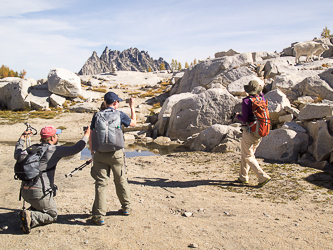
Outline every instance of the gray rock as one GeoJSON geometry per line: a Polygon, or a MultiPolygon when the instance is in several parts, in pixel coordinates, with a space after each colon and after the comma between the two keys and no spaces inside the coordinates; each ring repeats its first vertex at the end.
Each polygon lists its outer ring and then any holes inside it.
{"type": "Polygon", "coordinates": [[[303,165],[301,166],[308,167],[323,170],[324,170],[328,163],[327,161],[316,161],[316,160],[313,156],[313,155],[307,152],[308,153],[303,154],[299,160],[298,159],[298,164],[303,165]]]}
{"type": "Polygon", "coordinates": [[[32,86],[30,81],[26,79],[23,79],[15,77],[8,77],[6,78],[0,79],[0,102],[10,110],[21,110],[27,107],[30,107],[30,103],[25,101],[26,98],[28,94],[29,88],[32,86]]]}
{"type": "Polygon", "coordinates": [[[228,70],[222,73],[222,85],[226,87],[227,86],[231,83],[240,79],[247,76],[256,76],[256,73],[248,67],[246,66],[242,66],[244,67],[239,67],[228,70]]]}
{"type": "Polygon", "coordinates": [[[47,85],[37,85],[31,89],[31,91],[26,98],[26,100],[25,101],[29,103],[30,107],[35,110],[41,110],[49,108],[49,105],[51,92],[47,90],[47,85]]]}
{"type": "Polygon", "coordinates": [[[282,58],[282,59],[277,60],[279,59],[271,60],[267,61],[264,67],[264,78],[267,79],[275,77],[277,75],[279,75],[285,73],[292,73],[290,74],[297,72],[297,68],[291,65],[290,64],[288,61],[282,58]]]}
{"type": "Polygon", "coordinates": [[[171,116],[173,106],[181,100],[190,97],[194,96],[194,94],[188,93],[182,93],[184,94],[179,94],[171,96],[167,98],[162,107],[161,111],[159,112],[158,119],[154,127],[153,136],[155,138],[160,135],[165,135],[166,129],[168,125],[170,116],[171,116]]]}
{"type": "Polygon", "coordinates": [[[319,75],[320,78],[328,83],[331,88],[333,88],[333,68],[330,68],[326,70],[320,74],[319,75]]]}
{"type": "Polygon", "coordinates": [[[191,92],[191,94],[199,94],[204,92],[205,90],[206,92],[206,88],[205,88],[201,86],[198,86],[194,88],[191,92]]]}
{"type": "Polygon", "coordinates": [[[309,135],[305,133],[297,132],[293,130],[287,129],[276,129],[271,131],[267,137],[263,137],[261,142],[259,145],[255,154],[258,157],[263,158],[268,160],[272,160],[282,162],[294,162],[298,160],[298,153],[301,151],[305,151],[307,148],[309,137],[309,135]]]}
{"type": "Polygon", "coordinates": [[[292,122],[289,122],[285,123],[282,127],[282,129],[288,129],[293,130],[297,132],[306,133],[307,131],[301,126],[296,123],[292,122]]]}
{"type": "Polygon", "coordinates": [[[56,69],[51,69],[48,75],[48,87],[49,91],[55,94],[56,94],[67,97],[76,97],[81,94],[81,81],[79,77],[74,73],[65,69],[55,68],[56,69]]]}
{"type": "Polygon", "coordinates": [[[242,101],[234,97],[225,89],[210,89],[200,94],[192,96],[181,100],[173,106],[172,111],[166,135],[173,139],[177,139],[184,140],[188,137],[196,133],[198,133],[214,124],[226,125],[231,123],[231,116],[234,110],[235,105],[242,101]]]}
{"type": "Polygon", "coordinates": [[[66,99],[66,98],[55,94],[51,94],[50,97],[50,101],[53,107],[63,107],[61,106],[65,103],[66,99]]]}
{"type": "Polygon", "coordinates": [[[251,53],[243,53],[232,56],[219,58],[210,60],[206,60],[194,66],[189,67],[185,72],[184,76],[179,83],[179,86],[171,91],[171,95],[180,93],[191,92],[195,87],[200,86],[207,88],[211,82],[218,81],[218,83],[223,83],[220,75],[224,72],[240,66],[246,65],[253,62],[252,55],[251,53]]]}
{"type": "Polygon", "coordinates": [[[333,89],[329,86],[327,82],[323,80],[318,76],[314,76],[312,77],[308,77],[291,89],[293,91],[294,95],[288,95],[288,98],[292,100],[296,100],[298,97],[303,96],[315,96],[322,99],[323,100],[325,99],[333,101],[333,89]]]}
{"type": "Polygon", "coordinates": [[[333,115],[333,110],[331,105],[320,103],[311,103],[313,104],[308,104],[304,106],[305,107],[301,109],[299,114],[298,117],[299,120],[307,120],[318,119],[333,115]]]}
{"type": "Polygon", "coordinates": [[[326,121],[322,120],[318,120],[320,121],[313,122],[309,122],[307,125],[307,130],[312,142],[308,147],[308,152],[312,154],[315,158],[317,162],[318,161],[328,160],[330,156],[330,154],[333,150],[333,138],[329,133],[326,121]]]}
{"type": "Polygon", "coordinates": [[[171,140],[169,137],[165,137],[161,136],[154,140],[154,143],[161,145],[170,144],[171,140]]]}
{"type": "Polygon", "coordinates": [[[69,107],[69,110],[80,113],[90,113],[99,111],[100,104],[94,103],[79,103],[69,107]]]}
{"type": "Polygon", "coordinates": [[[227,90],[233,95],[241,95],[245,96],[246,94],[245,90],[244,89],[244,85],[247,85],[251,80],[255,80],[259,82],[261,86],[263,86],[265,85],[263,81],[258,77],[254,75],[250,75],[241,78],[231,83],[227,86],[227,90]]]}
{"type": "Polygon", "coordinates": [[[238,54],[240,54],[232,49],[227,50],[229,51],[224,51],[215,53],[215,58],[218,58],[226,56],[233,56],[238,54]]]}
{"type": "Polygon", "coordinates": [[[291,122],[293,119],[293,114],[289,114],[285,115],[279,116],[279,118],[278,118],[280,123],[291,122]]]}
{"type": "Polygon", "coordinates": [[[289,106],[285,106],[284,109],[287,113],[291,114],[295,117],[297,118],[300,111],[297,109],[293,107],[289,106]]]}
{"type": "Polygon", "coordinates": [[[204,151],[209,152],[212,150],[221,143],[221,141],[227,137],[232,139],[241,137],[241,132],[240,127],[237,127],[237,128],[225,125],[214,124],[199,134],[192,143],[190,147],[191,150],[200,151],[204,151]]]}
{"type": "Polygon", "coordinates": [[[278,53],[270,52],[266,52],[262,51],[260,52],[253,52],[252,54],[254,63],[255,62],[256,62],[269,59],[275,58],[279,57],[279,54],[278,53]]]}
{"type": "Polygon", "coordinates": [[[283,110],[287,107],[290,107],[290,103],[287,97],[283,92],[278,89],[275,89],[265,94],[265,98],[268,102],[268,107],[270,115],[271,123],[275,124],[279,123],[279,118],[281,115],[285,115],[287,113],[283,110]]]}

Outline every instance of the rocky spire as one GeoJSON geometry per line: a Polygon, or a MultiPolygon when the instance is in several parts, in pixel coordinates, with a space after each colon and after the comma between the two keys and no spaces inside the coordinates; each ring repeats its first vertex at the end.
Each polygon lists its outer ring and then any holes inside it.
{"type": "Polygon", "coordinates": [[[149,67],[153,71],[160,70],[160,64],[164,62],[166,70],[170,69],[169,64],[160,57],[158,60],[154,60],[154,59],[150,57],[147,51],[140,51],[136,48],[130,48],[121,52],[116,50],[109,50],[107,45],[99,59],[95,50],[92,55],[86,62],[81,69],[79,73],[81,75],[86,75],[103,73],[112,72],[114,67],[118,70],[131,71],[137,71],[144,72],[149,70],[149,67]]]}

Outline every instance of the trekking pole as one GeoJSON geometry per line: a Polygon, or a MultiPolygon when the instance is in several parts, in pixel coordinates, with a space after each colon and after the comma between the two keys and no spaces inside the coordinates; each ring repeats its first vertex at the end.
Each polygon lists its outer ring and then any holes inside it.
{"type": "MultiPolygon", "coordinates": [[[[34,136],[35,135],[37,134],[37,130],[34,128],[28,123],[23,123],[27,126],[26,131],[29,131],[30,130],[34,136]]],[[[31,145],[31,139],[30,134],[27,138],[26,143],[26,148],[30,147],[31,145]]]]}
{"type": "Polygon", "coordinates": [[[71,177],[78,171],[83,169],[85,167],[89,165],[92,161],[92,159],[89,160],[85,162],[85,163],[80,166],[76,168],[68,174],[65,174],[65,177],[69,177],[67,176],[71,177]]]}

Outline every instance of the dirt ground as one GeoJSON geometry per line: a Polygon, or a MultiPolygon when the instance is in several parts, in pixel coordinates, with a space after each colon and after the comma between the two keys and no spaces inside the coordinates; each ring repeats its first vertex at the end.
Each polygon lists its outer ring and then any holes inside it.
{"type": "MultiPolygon", "coordinates": [[[[333,249],[333,208],[333,174],[292,164],[283,164],[269,163],[259,160],[263,169],[271,175],[272,181],[262,188],[256,188],[257,182],[255,175],[251,171],[250,184],[246,186],[235,182],[240,164],[240,155],[234,153],[218,154],[202,152],[185,152],[156,156],[135,157],[127,159],[128,178],[133,202],[133,213],[126,217],[119,214],[120,205],[111,179],[109,184],[108,212],[104,226],[96,226],[92,224],[90,213],[94,197],[94,182],[90,175],[90,165],[67,179],[65,175],[85,162],[79,155],[61,160],[57,166],[56,183],[59,189],[56,199],[59,214],[57,223],[34,228],[28,236],[21,232],[19,214],[22,204],[18,199],[20,182],[13,179],[13,167],[15,162],[13,158],[14,146],[25,126],[21,123],[12,125],[0,125],[0,149],[1,157],[0,174],[1,182],[0,191],[2,195],[0,202],[0,249],[187,249],[191,246],[201,249],[333,249]]],[[[50,120],[35,119],[29,122],[39,130],[44,126],[49,124],[66,127],[59,140],[74,141],[82,137],[82,126],[88,125],[92,114],[65,114],[60,117],[50,120]]],[[[38,140],[38,136],[33,136],[33,142],[38,140]]]]}

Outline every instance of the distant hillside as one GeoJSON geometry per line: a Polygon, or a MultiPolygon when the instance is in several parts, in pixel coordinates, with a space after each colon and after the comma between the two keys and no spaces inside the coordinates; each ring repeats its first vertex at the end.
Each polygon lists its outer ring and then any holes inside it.
{"type": "Polygon", "coordinates": [[[99,58],[95,50],[92,55],[85,63],[78,74],[83,75],[90,75],[108,72],[112,72],[114,67],[115,70],[130,71],[138,71],[142,72],[150,70],[149,68],[153,71],[160,70],[160,64],[164,63],[167,70],[171,69],[170,68],[169,64],[160,57],[158,60],[155,60],[149,56],[148,52],[144,51],[140,51],[136,48],[130,48],[121,52],[117,50],[109,50],[107,46],[99,58]]]}

